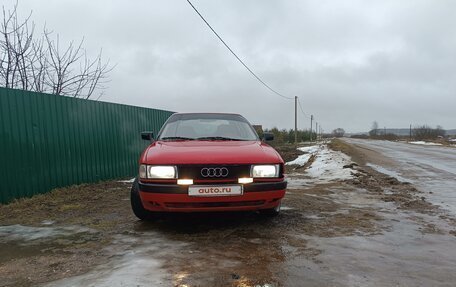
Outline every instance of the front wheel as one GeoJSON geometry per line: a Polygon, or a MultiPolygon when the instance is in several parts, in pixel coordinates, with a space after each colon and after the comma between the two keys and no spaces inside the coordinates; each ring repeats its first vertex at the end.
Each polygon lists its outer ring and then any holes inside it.
{"type": "Polygon", "coordinates": [[[281,210],[281,200],[278,205],[276,207],[269,209],[264,209],[259,211],[260,213],[261,214],[269,217],[273,217],[279,215],[281,210]]]}
{"type": "Polygon", "coordinates": [[[131,205],[133,212],[138,219],[142,220],[151,220],[154,216],[154,212],[149,211],[144,208],[139,194],[139,185],[137,177],[133,183],[131,190],[131,198],[130,196],[131,201],[131,205]]]}

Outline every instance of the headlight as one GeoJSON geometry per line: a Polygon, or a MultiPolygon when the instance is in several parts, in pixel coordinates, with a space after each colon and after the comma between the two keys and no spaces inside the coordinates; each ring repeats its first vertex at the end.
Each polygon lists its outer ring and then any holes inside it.
{"type": "Polygon", "coordinates": [[[144,165],[140,165],[139,172],[141,178],[156,179],[173,179],[177,177],[177,170],[176,166],[156,166],[144,165]]]}
{"type": "Polygon", "coordinates": [[[279,175],[279,165],[253,165],[251,169],[251,177],[256,178],[267,178],[278,177],[279,175]]]}

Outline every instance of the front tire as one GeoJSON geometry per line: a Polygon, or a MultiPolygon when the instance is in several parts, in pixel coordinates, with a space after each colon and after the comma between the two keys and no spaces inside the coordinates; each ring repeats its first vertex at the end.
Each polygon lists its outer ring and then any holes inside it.
{"type": "Polygon", "coordinates": [[[132,185],[130,197],[131,201],[131,205],[133,212],[138,219],[143,220],[150,220],[153,218],[154,212],[149,211],[145,209],[142,203],[139,193],[139,186],[138,179],[136,178],[132,185]]]}

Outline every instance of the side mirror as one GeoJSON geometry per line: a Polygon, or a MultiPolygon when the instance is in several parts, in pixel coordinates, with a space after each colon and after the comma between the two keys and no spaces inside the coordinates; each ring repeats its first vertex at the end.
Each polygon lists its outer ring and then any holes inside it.
{"type": "Polygon", "coordinates": [[[146,131],[141,133],[141,138],[144,140],[153,141],[154,139],[154,137],[153,132],[150,131],[146,131]]]}
{"type": "Polygon", "coordinates": [[[263,136],[263,141],[270,141],[274,140],[274,134],[272,133],[264,133],[263,136]]]}

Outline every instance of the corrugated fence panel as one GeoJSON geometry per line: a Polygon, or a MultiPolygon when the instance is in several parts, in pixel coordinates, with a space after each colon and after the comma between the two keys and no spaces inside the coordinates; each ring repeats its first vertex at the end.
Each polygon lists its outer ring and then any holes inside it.
{"type": "Polygon", "coordinates": [[[0,88],[0,203],[6,203],[15,198],[26,197],[49,191],[53,188],[116,178],[134,176],[137,172],[137,163],[140,153],[148,144],[140,138],[140,132],[148,130],[157,133],[163,124],[173,112],[168,111],[66,97],[10,89],[0,88]]]}

